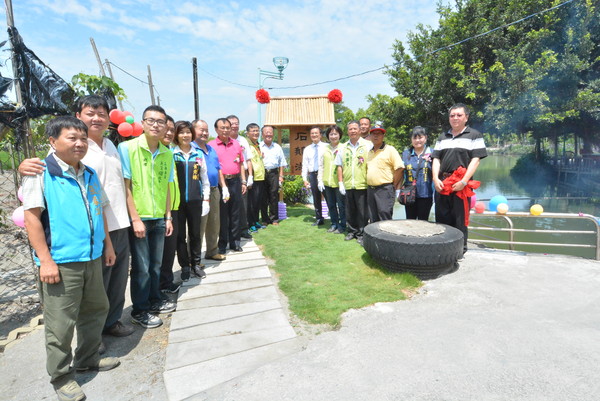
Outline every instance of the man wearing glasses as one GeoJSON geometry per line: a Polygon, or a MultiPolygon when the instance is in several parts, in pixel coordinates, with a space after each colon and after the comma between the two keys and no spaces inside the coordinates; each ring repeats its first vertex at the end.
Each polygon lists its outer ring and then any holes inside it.
{"type": "Polygon", "coordinates": [[[153,105],[144,110],[142,123],[144,130],[144,134],[134,139],[120,144],[118,150],[120,155],[128,198],[128,207],[132,228],[130,236],[132,263],[131,278],[132,322],[146,328],[155,328],[162,325],[162,320],[154,314],[173,312],[176,308],[176,303],[162,299],[159,285],[164,241],[164,237],[172,235],[173,230],[170,203],[169,183],[174,181],[174,165],[172,152],[160,142],[166,131],[167,118],[164,108],[153,105]]]}

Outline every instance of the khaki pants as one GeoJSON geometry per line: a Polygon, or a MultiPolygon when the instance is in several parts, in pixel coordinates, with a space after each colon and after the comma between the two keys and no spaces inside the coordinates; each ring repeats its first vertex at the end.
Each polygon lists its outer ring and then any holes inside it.
{"type": "Polygon", "coordinates": [[[221,194],[218,187],[210,187],[210,196],[209,200],[210,208],[208,215],[201,217],[200,234],[200,242],[202,242],[205,236],[206,246],[205,258],[211,257],[218,253],[218,240],[220,229],[220,204],[221,194]]]}
{"type": "Polygon", "coordinates": [[[77,330],[77,347],[75,351],[74,366],[90,366],[96,364],[99,359],[98,350],[101,340],[101,335],[108,311],[109,305],[103,283],[102,267],[101,258],[88,262],[76,262],[59,265],[61,281],[55,284],[42,283],[47,360],[46,368],[54,385],[62,385],[65,381],[73,378],[73,370],[70,366],[72,359],[71,345],[75,326],[77,330]]]}

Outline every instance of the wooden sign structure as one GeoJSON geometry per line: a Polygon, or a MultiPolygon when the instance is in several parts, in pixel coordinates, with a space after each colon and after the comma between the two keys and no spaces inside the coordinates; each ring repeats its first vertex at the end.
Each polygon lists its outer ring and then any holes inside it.
{"type": "Polygon", "coordinates": [[[323,129],[330,125],[335,124],[334,109],[334,104],[329,101],[327,95],[313,95],[311,96],[302,96],[272,97],[266,107],[265,125],[273,125],[278,131],[278,143],[281,144],[281,130],[288,129],[290,133],[289,137],[290,143],[290,161],[289,159],[290,174],[295,175],[300,175],[302,167],[302,155],[304,148],[312,143],[310,137],[310,128],[317,125],[323,129]]]}

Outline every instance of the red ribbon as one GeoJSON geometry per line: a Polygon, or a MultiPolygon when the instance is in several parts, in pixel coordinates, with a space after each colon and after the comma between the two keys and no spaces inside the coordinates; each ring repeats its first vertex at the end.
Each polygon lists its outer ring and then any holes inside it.
{"type": "Polygon", "coordinates": [[[469,226],[470,207],[468,198],[476,194],[473,190],[479,188],[480,184],[480,181],[473,180],[469,180],[462,190],[453,192],[452,186],[456,183],[462,180],[466,172],[466,168],[459,166],[450,176],[443,180],[444,188],[439,193],[443,195],[448,195],[455,193],[459,198],[463,199],[464,209],[465,226],[469,226]]]}

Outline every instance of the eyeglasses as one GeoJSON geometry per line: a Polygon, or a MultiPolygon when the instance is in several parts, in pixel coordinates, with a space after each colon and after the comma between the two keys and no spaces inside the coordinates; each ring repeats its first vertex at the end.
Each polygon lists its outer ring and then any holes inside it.
{"type": "Polygon", "coordinates": [[[157,120],[152,118],[147,118],[142,120],[147,123],[150,126],[154,126],[152,125],[156,124],[160,127],[164,127],[166,125],[166,121],[161,119],[157,120]]]}

